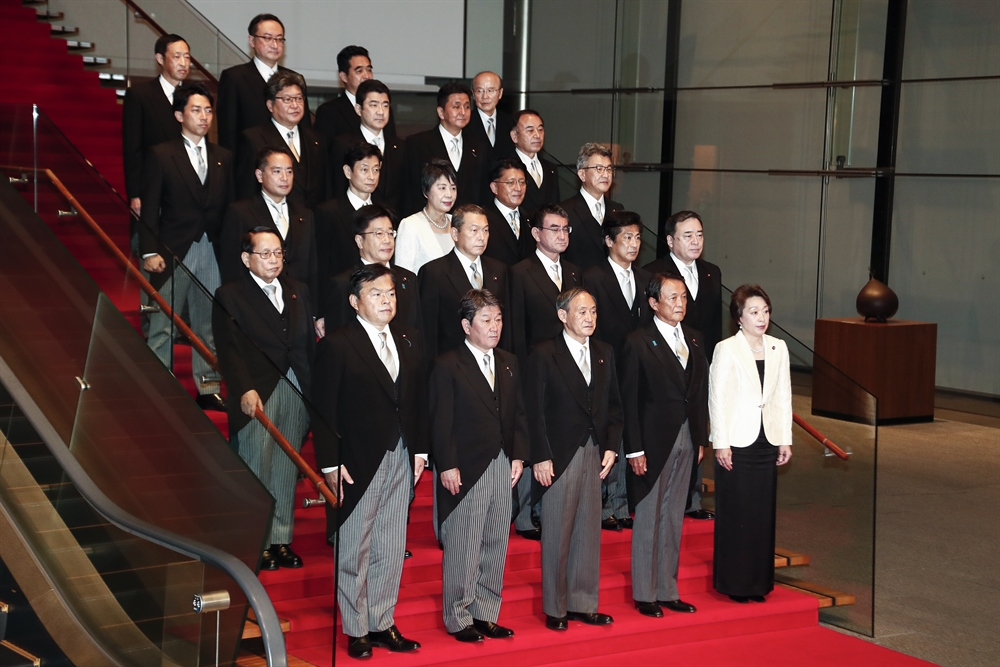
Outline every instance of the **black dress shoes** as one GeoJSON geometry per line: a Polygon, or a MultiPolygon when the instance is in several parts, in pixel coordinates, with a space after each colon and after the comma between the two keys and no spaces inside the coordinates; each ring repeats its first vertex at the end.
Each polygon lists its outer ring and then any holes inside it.
{"type": "Polygon", "coordinates": [[[682,613],[693,613],[697,610],[695,606],[684,602],[678,599],[679,600],[667,601],[657,601],[657,604],[672,611],[682,613]]]}
{"type": "Polygon", "coordinates": [[[348,656],[357,659],[366,659],[372,657],[372,645],[367,636],[362,637],[348,637],[348,656]]]}
{"type": "Polygon", "coordinates": [[[635,607],[638,612],[643,615],[655,618],[663,618],[663,611],[657,603],[635,601],[635,607]]]}
{"type": "Polygon", "coordinates": [[[564,631],[568,629],[568,617],[557,617],[546,615],[545,625],[547,629],[558,631],[564,631]]]}
{"type": "Polygon", "coordinates": [[[566,616],[570,620],[576,620],[591,625],[608,625],[613,623],[613,619],[610,615],[599,613],[584,613],[568,611],[566,616]]]}
{"type": "Polygon", "coordinates": [[[742,604],[746,604],[749,602],[750,598],[746,596],[729,595],[729,598],[734,602],[742,604]]]}
{"type": "Polygon", "coordinates": [[[291,550],[290,546],[286,544],[279,544],[281,545],[272,544],[269,550],[273,555],[278,565],[286,568],[295,569],[303,567],[302,559],[291,550]]]}
{"type": "Polygon", "coordinates": [[[458,642],[471,643],[480,642],[484,640],[484,635],[472,625],[471,625],[451,634],[458,642]]]}
{"type": "Polygon", "coordinates": [[[279,565],[273,552],[269,549],[265,549],[262,553],[262,559],[261,561],[260,570],[274,571],[279,569],[279,565]]]}
{"type": "Polygon", "coordinates": [[[625,518],[617,520],[620,527],[624,529],[633,529],[633,520],[630,516],[625,518]]]}
{"type": "Polygon", "coordinates": [[[223,398],[220,394],[215,393],[211,394],[199,394],[196,399],[196,402],[199,407],[204,410],[210,410],[224,412],[226,411],[226,406],[223,398]]]}
{"type": "Polygon", "coordinates": [[[391,625],[387,630],[376,632],[369,632],[368,638],[372,646],[384,647],[393,652],[407,652],[419,649],[421,645],[415,641],[409,640],[403,637],[395,625],[391,625]]]}
{"type": "Polygon", "coordinates": [[[473,625],[483,636],[493,639],[503,639],[515,636],[513,630],[496,624],[492,622],[473,619],[473,625]]]}
{"type": "Polygon", "coordinates": [[[602,520],[601,525],[602,530],[621,531],[622,527],[619,522],[616,518],[612,516],[606,519],[602,520]]]}
{"type": "Polygon", "coordinates": [[[413,554],[410,550],[404,550],[404,559],[407,559],[412,558],[413,554]]]}
{"type": "Polygon", "coordinates": [[[516,530],[516,534],[526,539],[533,540],[541,540],[541,528],[534,528],[529,530],[516,530]]]}
{"type": "Polygon", "coordinates": [[[763,596],[749,596],[749,601],[757,603],[762,603],[766,602],[766,598],[763,596]]]}
{"type": "Polygon", "coordinates": [[[699,520],[710,520],[715,518],[714,512],[704,509],[700,509],[684,513],[685,516],[691,518],[699,520]]]}

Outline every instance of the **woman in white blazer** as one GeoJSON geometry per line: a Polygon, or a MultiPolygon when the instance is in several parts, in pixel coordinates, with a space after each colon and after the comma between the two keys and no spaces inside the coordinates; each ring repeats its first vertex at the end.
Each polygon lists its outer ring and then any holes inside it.
{"type": "Polygon", "coordinates": [[[451,234],[451,217],[449,213],[457,198],[456,172],[448,160],[433,160],[423,167],[421,178],[422,191],[428,202],[421,211],[402,220],[398,229],[394,261],[396,265],[417,273],[424,264],[447,254],[455,246],[451,234]]]}
{"type": "Polygon", "coordinates": [[[777,466],[787,463],[792,454],[792,412],[789,355],[784,341],[765,334],[769,324],[771,305],[768,295],[758,285],[742,285],[733,292],[729,312],[739,327],[737,334],[717,344],[710,369],[709,404],[713,447],[716,459],[715,474],[716,509],[714,563],[714,588],[739,603],[765,602],[765,596],[773,590],[777,466]]]}

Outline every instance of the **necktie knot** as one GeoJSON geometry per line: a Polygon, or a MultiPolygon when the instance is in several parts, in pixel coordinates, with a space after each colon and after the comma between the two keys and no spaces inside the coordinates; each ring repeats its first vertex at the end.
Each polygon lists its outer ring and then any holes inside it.
{"type": "Polygon", "coordinates": [[[289,148],[292,154],[296,161],[300,161],[300,155],[298,150],[296,149],[294,140],[295,136],[295,132],[291,130],[286,133],[287,143],[289,148]]]}
{"type": "Polygon", "coordinates": [[[263,286],[263,288],[268,297],[271,302],[280,312],[282,308],[280,303],[278,300],[276,292],[277,292],[277,285],[271,283],[263,286]]]}
{"type": "Polygon", "coordinates": [[[594,211],[595,217],[599,222],[603,223],[604,217],[604,208],[602,202],[596,202],[594,206],[594,211]]]}
{"type": "Polygon", "coordinates": [[[675,352],[683,368],[686,368],[688,360],[688,350],[681,332],[680,325],[679,325],[674,328],[675,336],[675,352]]]}

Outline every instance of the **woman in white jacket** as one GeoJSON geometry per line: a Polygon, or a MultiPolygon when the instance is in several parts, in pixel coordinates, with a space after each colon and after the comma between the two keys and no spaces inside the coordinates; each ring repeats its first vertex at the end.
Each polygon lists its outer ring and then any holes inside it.
{"type": "Polygon", "coordinates": [[[709,404],[713,447],[716,459],[715,474],[716,515],[714,543],[714,588],[737,602],[763,602],[774,586],[775,504],[778,466],[786,464],[792,455],[792,412],[789,355],[784,341],[765,334],[769,324],[771,305],[768,295],[758,285],[742,285],[731,295],[730,314],[741,330],[716,346],[710,371],[709,404]]]}

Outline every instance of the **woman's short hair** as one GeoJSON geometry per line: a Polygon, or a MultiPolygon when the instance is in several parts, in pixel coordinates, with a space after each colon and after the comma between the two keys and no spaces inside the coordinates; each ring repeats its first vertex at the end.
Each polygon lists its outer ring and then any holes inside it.
{"type": "Polygon", "coordinates": [[[457,184],[457,173],[449,160],[439,159],[434,159],[424,165],[421,175],[421,186],[423,195],[427,196],[433,186],[442,176],[452,184],[457,184]]]}
{"type": "Polygon", "coordinates": [[[730,315],[735,324],[739,324],[739,321],[744,311],[745,305],[748,299],[754,297],[761,297],[765,302],[770,312],[771,308],[771,301],[768,295],[759,285],[753,284],[745,284],[738,287],[732,294],[730,305],[730,315]]]}

